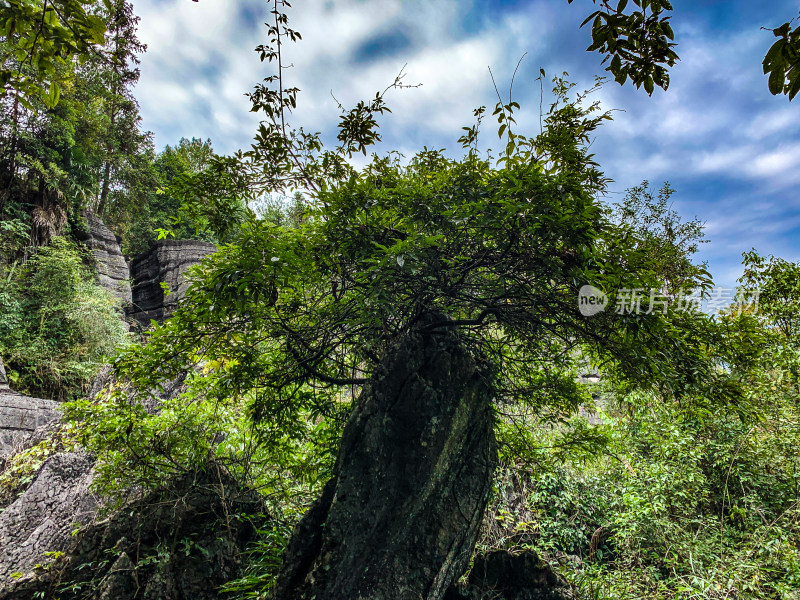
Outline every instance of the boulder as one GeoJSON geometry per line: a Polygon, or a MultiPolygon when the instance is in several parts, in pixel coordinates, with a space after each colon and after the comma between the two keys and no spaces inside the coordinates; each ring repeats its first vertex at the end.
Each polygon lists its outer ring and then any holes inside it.
{"type": "Polygon", "coordinates": [[[199,263],[202,259],[215,251],[217,247],[210,243],[196,240],[160,240],[148,251],[137,256],[131,261],[131,275],[133,280],[132,305],[128,311],[128,316],[135,320],[144,328],[149,327],[151,319],[161,323],[174,311],[180,299],[184,296],[189,284],[184,275],[187,269],[199,263]],[[168,290],[166,294],[164,287],[168,290]]]}
{"type": "Polygon", "coordinates": [[[572,600],[573,594],[568,584],[558,577],[548,564],[533,551],[527,551],[517,554],[498,550],[476,557],[466,585],[460,588],[455,586],[449,589],[444,600],[482,600],[486,598],[502,598],[506,600],[572,600]]]}
{"type": "Polygon", "coordinates": [[[99,510],[103,505],[89,488],[93,475],[91,460],[82,453],[66,453],[51,457],[29,489],[0,515],[0,600],[28,600],[36,597],[75,600],[86,598],[107,600],[218,600],[220,586],[239,575],[242,555],[249,543],[255,540],[258,528],[266,525],[265,508],[259,494],[242,486],[221,466],[209,463],[206,468],[166,482],[164,488],[146,493],[133,491],[132,498],[113,510],[99,510]]]}
{"type": "Polygon", "coordinates": [[[363,390],[344,429],[333,477],[327,484],[319,500],[307,512],[292,535],[276,585],[274,600],[420,600],[440,600],[451,583],[466,570],[486,507],[497,457],[493,432],[491,373],[485,364],[471,356],[454,332],[438,330],[426,331],[421,318],[421,329],[401,338],[363,390]]]}
{"type": "Polygon", "coordinates": [[[12,453],[14,449],[23,439],[40,426],[61,417],[60,403],[55,401],[25,396],[10,389],[7,384],[3,384],[0,378],[0,456],[6,456],[12,453]]]}
{"type": "MultiPolygon", "coordinates": [[[[46,459],[31,482],[14,491],[9,504],[0,510],[0,600],[28,600],[32,598],[142,600],[217,600],[217,587],[237,575],[241,554],[255,534],[255,525],[245,515],[260,515],[266,511],[258,494],[240,485],[223,467],[212,462],[183,476],[164,481],[164,488],[146,493],[136,488],[127,491],[126,499],[98,497],[91,486],[95,480],[94,459],[83,451],[63,451],[46,459]]],[[[177,396],[186,388],[181,375],[160,390],[139,395],[147,411],[156,411],[164,399],[177,396]]],[[[58,441],[60,421],[53,420],[15,445],[21,450],[45,440],[56,450],[65,448],[58,441]]],[[[104,368],[92,385],[92,396],[113,379],[111,368],[104,368]]],[[[23,424],[31,420],[31,415],[23,415],[23,424]]]]}
{"type": "Polygon", "coordinates": [[[16,593],[38,579],[43,567],[53,560],[54,552],[64,552],[73,542],[72,533],[78,524],[85,524],[92,521],[97,512],[98,500],[90,490],[90,484],[93,478],[92,461],[86,453],[60,453],[49,458],[27,490],[0,514],[0,598],[33,598],[32,594],[25,596],[25,592],[16,593]]]}

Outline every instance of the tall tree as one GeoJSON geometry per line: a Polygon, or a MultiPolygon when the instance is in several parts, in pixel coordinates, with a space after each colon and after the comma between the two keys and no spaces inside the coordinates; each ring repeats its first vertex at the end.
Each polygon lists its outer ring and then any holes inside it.
{"type": "Polygon", "coordinates": [[[214,236],[182,211],[181,199],[172,192],[173,184],[182,179],[197,175],[209,167],[217,157],[213,150],[211,140],[189,139],[183,138],[174,146],[167,145],[152,161],[152,170],[154,181],[147,193],[146,201],[138,203],[135,213],[131,215],[131,226],[129,231],[123,232],[126,251],[134,254],[144,251],[156,240],[158,235],[169,235],[177,239],[192,239],[199,238],[217,242],[214,236]]]}
{"type": "MultiPolygon", "coordinates": [[[[145,50],[135,36],[136,19],[127,3],[122,1],[96,11],[102,21],[108,20],[112,35],[81,64],[67,61],[57,63],[56,68],[63,73],[60,102],[50,108],[34,95],[23,105],[14,94],[4,96],[0,118],[0,141],[4,151],[1,159],[3,184],[0,211],[4,202],[13,199],[16,205],[25,205],[27,212],[37,211],[34,221],[39,223],[35,237],[45,241],[65,223],[67,214],[84,208],[104,210],[106,219],[121,232],[126,231],[135,206],[143,204],[156,185],[151,166],[153,155],[150,134],[140,131],[139,107],[132,95],[132,86],[138,80],[137,53],[145,50]]],[[[28,63],[18,63],[21,72],[36,75],[28,63]]],[[[1,42],[0,47],[6,48],[12,39],[1,42]]]]}
{"type": "Polygon", "coordinates": [[[106,89],[107,93],[103,95],[104,103],[103,109],[108,127],[105,138],[105,157],[101,179],[102,183],[95,209],[98,214],[104,213],[114,184],[125,176],[123,165],[127,158],[138,154],[146,138],[139,131],[140,118],[138,110],[138,103],[133,95],[133,87],[140,77],[138,56],[147,49],[138,39],[135,30],[140,19],[134,14],[132,5],[126,0],[115,0],[109,5],[106,17],[108,45],[100,52],[107,68],[96,70],[99,85],[106,89]]]}

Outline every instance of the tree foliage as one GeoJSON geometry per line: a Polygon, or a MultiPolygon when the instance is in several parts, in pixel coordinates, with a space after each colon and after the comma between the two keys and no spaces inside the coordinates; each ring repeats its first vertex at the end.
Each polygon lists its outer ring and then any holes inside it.
{"type": "MultiPolygon", "coordinates": [[[[629,78],[636,88],[642,87],[651,96],[656,86],[666,90],[670,82],[668,68],[673,66],[679,58],[675,51],[674,34],[670,24],[672,4],[667,0],[619,0],[592,0],[601,7],[585,19],[581,27],[592,21],[592,44],[586,49],[604,54],[603,63],[610,61],[607,69],[622,86],[629,78]],[[635,7],[629,12],[625,12],[629,5],[635,7]]],[[[567,0],[570,4],[575,0],[567,0]]]]}
{"type": "MultiPolygon", "coordinates": [[[[621,86],[630,79],[636,88],[644,87],[648,95],[652,95],[656,85],[667,91],[670,83],[669,69],[680,59],[675,50],[675,36],[670,22],[673,6],[668,0],[591,0],[600,7],[584,20],[580,27],[592,22],[592,44],[586,49],[604,54],[603,63],[608,63],[607,69],[621,86]]],[[[785,94],[791,101],[800,89],[800,27],[792,28],[793,20],[773,29],[768,29],[778,38],[769,49],[763,61],[763,72],[769,76],[768,89],[774,95],[785,94]]],[[[570,5],[575,0],[567,0],[570,5]]]]}
{"type": "Polygon", "coordinates": [[[739,382],[742,394],[738,411],[726,406],[704,411],[709,401],[696,393],[689,402],[675,402],[661,394],[629,392],[606,381],[592,386],[598,400],[593,407],[593,426],[579,416],[555,426],[524,427],[536,421],[517,417],[503,438],[509,444],[498,479],[496,497],[487,515],[481,549],[533,549],[549,558],[576,587],[580,597],[615,598],[794,598],[800,579],[800,532],[797,501],[798,469],[796,447],[800,433],[796,332],[784,322],[799,294],[793,291],[797,265],[747,252],[742,283],[746,291],[763,290],[758,310],[727,314],[720,319],[732,361],[726,366],[739,382]],[[515,442],[524,428],[524,443],[515,442]]]}
{"type": "MultiPolygon", "coordinates": [[[[136,208],[146,203],[155,180],[151,173],[152,149],[149,134],[141,133],[137,103],[131,94],[131,87],[138,78],[135,62],[136,53],[143,50],[135,35],[136,21],[129,3],[120,1],[98,10],[97,15],[113,34],[80,65],[67,60],[58,67],[66,78],[59,103],[50,109],[34,96],[23,106],[13,94],[0,98],[0,144],[2,151],[0,162],[0,218],[12,210],[10,205],[19,206],[34,216],[34,238],[40,243],[59,233],[69,217],[86,208],[102,212],[113,227],[124,233],[136,208]]],[[[13,40],[9,38],[0,42],[0,48],[11,49],[13,40]]],[[[28,69],[28,65],[19,63],[21,69],[28,69]]]]}
{"type": "Polygon", "coordinates": [[[700,244],[707,242],[703,235],[703,224],[696,218],[690,221],[682,221],[669,202],[675,191],[668,183],[664,183],[655,195],[649,187],[649,182],[645,181],[627,190],[623,201],[614,207],[613,220],[621,226],[633,230],[635,243],[643,254],[660,273],[663,289],[669,296],[674,297],[683,290],[690,289],[697,279],[707,282],[711,280],[704,264],[699,265],[692,262],[693,255],[698,251],[700,244]]]}
{"type": "Polygon", "coordinates": [[[33,109],[32,99],[37,98],[50,108],[58,103],[62,87],[70,78],[70,70],[63,68],[76,58],[82,61],[87,60],[95,46],[104,44],[106,23],[94,13],[98,6],[97,0],[6,0],[0,7],[0,35],[7,40],[2,46],[2,67],[0,71],[1,95],[13,95],[15,100],[28,108],[33,109]]]}
{"type": "MultiPolygon", "coordinates": [[[[632,189],[616,210],[601,202],[607,181],[588,148],[607,115],[563,78],[554,78],[554,99],[539,135],[525,136],[516,128],[517,101],[499,99],[493,113],[504,148],[496,158],[477,152],[485,106],[459,141],[465,153],[457,159],[427,148],[410,158],[374,155],[361,170],[349,161],[379,140],[379,118],[389,112],[386,94],[405,85],[401,74],[381,93],[341,112],[336,147],[289,122],[298,90],[284,85],[286,42],[301,39],[282,10],[289,4],[274,0],[268,40],[257,52],[277,70],[251,93],[253,109],[265,115],[251,149],[228,158],[215,155],[209,142],[183,140],[157,157],[150,172],[162,185],[132,230],[169,229],[177,236],[203,235],[226,244],[191,273],[192,286],[172,319],[152,331],[145,346],[128,346],[116,359],[117,379],[100,397],[76,402],[67,411],[82,423],[81,443],[98,457],[97,473],[106,493],[137,486],[156,487],[213,459],[264,492],[278,521],[248,577],[229,586],[237,591],[268,589],[289,527],[331,472],[340,431],[360,390],[399,338],[424,322],[428,333],[455,330],[472,355],[488,363],[503,466],[487,546],[531,547],[557,557],[578,553],[590,566],[572,579],[598,597],[790,597],[798,582],[797,475],[797,364],[794,316],[797,265],[747,254],[743,291],[763,291],[761,316],[749,313],[718,318],[672,309],[657,311],[645,298],[636,311],[613,311],[623,289],[663,290],[669,298],[694,287],[707,292],[711,277],[691,259],[703,239],[700,221],[681,222],[669,203],[674,190],[666,183],[655,195],[645,183],[632,189]],[[592,391],[575,380],[588,364],[602,368],[607,404],[598,407],[605,423],[595,427],[571,416],[579,406],[593,406],[592,391]],[[578,293],[585,284],[608,292],[607,311],[587,317],[579,312],[578,293]],[[291,211],[272,201],[283,193],[295,194],[291,211]]],[[[28,342],[43,357],[32,315],[72,337],[67,347],[80,347],[88,325],[105,323],[105,317],[73,307],[86,278],[73,249],[58,241],[30,261],[14,291],[0,298],[24,298],[0,317],[26,338],[2,348],[18,358],[28,342]]],[[[608,53],[617,81],[666,88],[674,55],[667,2],[634,2],[639,11],[603,1],[593,20],[594,49],[608,53]]],[[[105,97],[94,113],[98,123],[112,123],[113,107],[125,94],[105,97]]],[[[3,223],[10,249],[27,222],[23,215],[3,223]]],[[[98,145],[102,165],[116,165],[123,146],[98,145]]],[[[91,189],[111,179],[95,167],[91,189]]],[[[109,350],[88,349],[93,359],[109,350]]]]}
{"type": "Polygon", "coordinates": [[[74,398],[83,393],[98,369],[127,340],[126,327],[122,321],[118,301],[96,283],[93,276],[84,263],[85,258],[78,247],[64,238],[56,237],[49,246],[41,247],[20,270],[13,270],[0,279],[0,352],[12,372],[11,379],[15,389],[37,396],[62,400],[74,398]]]}
{"type": "Polygon", "coordinates": [[[769,75],[768,83],[770,92],[774,95],[785,94],[791,101],[800,90],[800,26],[792,28],[793,20],[771,30],[778,39],[769,49],[763,61],[763,69],[765,74],[769,75]]]}
{"type": "MultiPolygon", "coordinates": [[[[713,390],[720,402],[737,398],[737,389],[717,366],[725,359],[708,353],[717,336],[716,325],[699,315],[679,312],[604,313],[588,319],[578,311],[578,289],[588,283],[607,290],[613,298],[623,288],[661,288],[663,271],[648,258],[652,248],[643,237],[610,221],[597,197],[606,183],[588,148],[593,133],[607,116],[582,93],[571,99],[572,85],[556,77],[553,103],[543,119],[543,132],[530,138],[517,132],[514,122],[515,101],[498,102],[495,112],[506,149],[497,159],[481,158],[473,146],[480,126],[470,128],[463,159],[453,161],[437,151],[423,150],[405,164],[395,156],[377,157],[359,172],[344,159],[374,141],[375,111],[342,112],[340,143],[334,150],[323,149],[319,137],[291,127],[286,118],[293,103],[285,94],[260,86],[253,103],[267,114],[251,150],[225,161],[216,160],[242,181],[246,193],[279,192],[300,184],[311,197],[299,221],[283,227],[248,216],[234,240],[204,262],[178,311],[169,322],[153,331],[146,346],[129,348],[116,365],[135,390],[153,390],[182,373],[203,371],[203,399],[222,405],[244,402],[262,442],[279,445],[301,433],[306,415],[338,415],[342,397],[357,393],[395,340],[423,320],[430,331],[456,329],[472,353],[494,363],[498,406],[527,403],[557,418],[587,398],[574,379],[575,369],[592,359],[636,388],[656,389],[672,398],[686,398],[696,389],[713,390]],[[352,126],[351,114],[366,121],[365,128],[352,126]],[[355,146],[347,141],[359,131],[355,146]]],[[[278,58],[281,40],[293,37],[276,4],[275,24],[270,29],[273,45],[260,49],[265,58],[278,58]]],[[[204,194],[210,179],[188,179],[186,189],[209,208],[218,202],[204,194]]],[[[119,440],[113,451],[125,454],[124,435],[108,433],[102,441],[119,440]]],[[[685,284],[708,285],[699,271],[686,272],[685,284]]],[[[85,416],[102,428],[90,410],[85,416]]]]}

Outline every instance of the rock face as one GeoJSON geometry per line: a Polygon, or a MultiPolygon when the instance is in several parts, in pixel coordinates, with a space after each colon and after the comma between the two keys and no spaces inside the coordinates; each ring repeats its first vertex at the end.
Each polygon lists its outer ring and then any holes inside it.
{"type": "Polygon", "coordinates": [[[28,490],[0,515],[0,600],[27,600],[38,597],[66,600],[93,598],[100,600],[217,600],[219,586],[238,575],[241,553],[256,534],[256,528],[264,525],[263,518],[257,524],[237,517],[243,514],[263,514],[265,509],[257,494],[240,486],[223,468],[209,464],[207,469],[170,482],[162,491],[148,493],[128,502],[101,520],[97,514],[98,502],[88,488],[92,475],[91,463],[84,454],[71,453],[52,456],[28,490]]]}
{"type": "Polygon", "coordinates": [[[438,600],[466,569],[486,506],[497,457],[492,426],[490,374],[470,356],[455,334],[439,330],[414,333],[402,338],[364,389],[345,428],[334,473],[316,504],[306,514],[293,533],[276,586],[274,600],[322,599],[327,600],[438,600]]]}
{"type": "Polygon", "coordinates": [[[488,554],[476,557],[473,568],[470,574],[465,594],[459,594],[453,591],[447,600],[455,600],[459,598],[480,598],[501,597],[507,600],[566,600],[572,597],[571,590],[553,571],[548,564],[542,561],[535,552],[529,551],[516,555],[503,551],[496,551],[488,554]]]}
{"type": "Polygon", "coordinates": [[[156,243],[151,250],[134,258],[131,263],[131,273],[134,283],[132,294],[132,306],[128,312],[128,316],[139,322],[143,328],[149,327],[151,319],[160,322],[172,313],[189,286],[183,275],[189,267],[199,263],[202,259],[215,251],[216,247],[211,243],[194,240],[163,240],[156,243]],[[167,295],[160,284],[165,283],[170,293],[167,295]]]}
{"type": "Polygon", "coordinates": [[[95,517],[98,501],[88,488],[92,478],[92,462],[85,453],[61,453],[53,456],[46,461],[35,480],[20,497],[0,514],[0,598],[33,598],[31,592],[10,593],[15,590],[20,591],[37,578],[36,565],[51,562],[45,552],[64,551],[72,542],[71,534],[77,523],[87,524],[95,517]]]}
{"type": "Polygon", "coordinates": [[[156,242],[150,250],[135,257],[129,266],[121,251],[119,239],[112,233],[99,217],[88,211],[82,214],[90,227],[85,240],[93,253],[99,283],[121,300],[129,317],[145,328],[149,327],[151,319],[160,322],[170,315],[185,292],[188,285],[183,275],[186,270],[217,249],[213,244],[197,240],[164,240],[156,242]],[[166,284],[169,294],[165,294],[162,283],[166,284]]]}
{"type": "Polygon", "coordinates": [[[60,417],[60,404],[55,401],[29,397],[17,393],[9,389],[7,385],[0,383],[0,456],[8,455],[23,438],[40,426],[60,417]]]}
{"type": "Polygon", "coordinates": [[[90,248],[95,259],[98,280],[101,286],[119,298],[124,306],[130,305],[132,298],[129,267],[121,251],[119,239],[112,233],[100,218],[92,213],[86,212],[83,215],[89,226],[89,235],[86,243],[90,248]]]}
{"type": "MultiPolygon", "coordinates": [[[[167,540],[170,527],[183,528],[181,519],[200,525],[207,511],[236,510],[233,505],[223,503],[239,498],[242,492],[222,468],[214,471],[216,486],[210,486],[208,473],[193,474],[192,480],[165,483],[167,490],[175,490],[176,498],[198,497],[195,514],[185,505],[169,517],[155,510],[164,506],[168,495],[151,495],[127,503],[122,509],[108,513],[100,512],[104,505],[91,489],[95,476],[93,459],[85,453],[64,451],[48,458],[21,494],[0,510],[0,600],[41,598],[101,598],[98,594],[83,596],[53,591],[68,580],[92,579],[82,589],[106,590],[111,595],[106,598],[146,598],[140,595],[120,596],[126,584],[120,580],[125,574],[124,563],[103,563],[111,555],[121,559],[123,553],[131,553],[137,563],[136,572],[137,582],[141,583],[147,570],[139,548],[117,543],[127,534],[119,532],[134,523],[137,528],[128,539],[140,540],[152,535],[167,540]],[[209,490],[221,495],[223,506],[209,501],[209,490]],[[192,489],[191,482],[197,483],[206,495],[192,489]],[[42,569],[63,554],[57,565],[42,569]],[[93,562],[92,569],[85,568],[88,562],[93,562]],[[121,551],[112,550],[116,543],[121,551]],[[77,524],[82,526],[76,536],[77,524]]],[[[56,450],[59,446],[59,422],[52,421],[15,445],[23,450],[39,442],[46,442],[56,450]]],[[[143,396],[146,410],[155,411],[163,399],[177,395],[184,390],[183,377],[179,377],[164,388],[143,396]]],[[[95,395],[114,376],[107,366],[95,379],[91,395],[95,395]]],[[[213,596],[198,594],[182,596],[176,592],[172,595],[151,595],[146,597],[169,600],[217,598],[213,596]]],[[[216,557],[227,565],[238,556],[238,549],[227,558],[216,557]]],[[[206,541],[193,538],[190,531],[189,537],[206,549],[206,541]]],[[[207,543],[211,547],[219,541],[213,536],[207,543]]],[[[215,565],[205,564],[203,568],[210,572],[215,565]]]]}

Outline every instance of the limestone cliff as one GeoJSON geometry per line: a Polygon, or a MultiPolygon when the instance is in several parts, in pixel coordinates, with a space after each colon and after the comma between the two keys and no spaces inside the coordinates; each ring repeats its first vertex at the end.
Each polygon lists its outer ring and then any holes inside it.
{"type": "Polygon", "coordinates": [[[99,284],[112,293],[122,301],[123,306],[129,306],[132,300],[129,267],[121,251],[119,240],[104,223],[100,218],[92,213],[87,212],[83,215],[89,227],[88,237],[85,242],[91,250],[95,260],[95,266],[99,284]]]}
{"type": "Polygon", "coordinates": [[[173,312],[188,287],[188,283],[184,275],[187,270],[217,249],[213,244],[197,240],[163,240],[156,243],[152,249],[135,257],[131,263],[131,275],[134,283],[132,293],[132,305],[128,312],[129,317],[136,321],[144,328],[149,327],[151,319],[160,322],[173,312]],[[165,293],[162,283],[166,285],[169,293],[165,293]]]}
{"type": "Polygon", "coordinates": [[[119,240],[97,215],[86,211],[83,215],[88,225],[85,242],[93,254],[99,284],[120,299],[130,320],[137,322],[144,328],[149,327],[151,319],[160,322],[172,313],[188,287],[184,274],[188,268],[200,262],[203,258],[217,249],[213,244],[197,240],[162,240],[157,242],[147,251],[134,257],[129,265],[122,253],[119,240]],[[165,293],[162,283],[166,285],[170,293],[165,293]]]}

